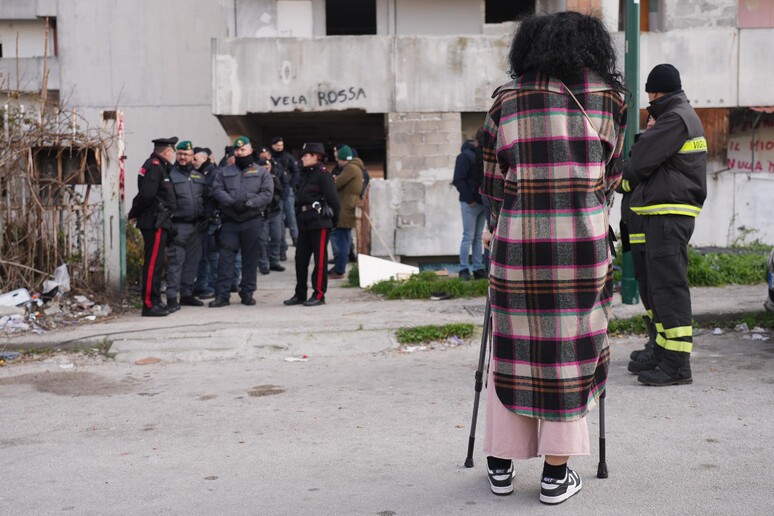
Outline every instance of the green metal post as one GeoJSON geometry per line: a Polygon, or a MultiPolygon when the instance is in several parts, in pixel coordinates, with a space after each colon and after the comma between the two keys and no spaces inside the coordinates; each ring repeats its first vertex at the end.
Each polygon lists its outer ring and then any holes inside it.
{"type": "MultiPolygon", "coordinates": [[[[628,104],[627,128],[624,147],[624,156],[628,156],[634,141],[634,136],[639,130],[639,49],[640,27],[640,0],[627,0],[626,7],[625,42],[626,46],[625,57],[625,74],[626,86],[630,93],[628,104]]],[[[624,252],[622,258],[622,284],[621,288],[622,300],[623,304],[639,304],[639,294],[635,277],[632,257],[630,252],[624,252]]]]}

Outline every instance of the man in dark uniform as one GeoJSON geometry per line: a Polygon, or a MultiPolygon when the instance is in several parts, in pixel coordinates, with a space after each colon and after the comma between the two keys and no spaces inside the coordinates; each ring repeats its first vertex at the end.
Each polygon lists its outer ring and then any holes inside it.
{"type": "Polygon", "coordinates": [[[202,252],[201,235],[206,227],[204,204],[204,194],[206,186],[206,180],[203,174],[193,169],[193,144],[189,141],[182,141],[176,147],[177,161],[170,171],[170,178],[175,192],[177,207],[174,212],[173,220],[178,234],[170,243],[167,254],[168,259],[167,280],[167,305],[170,313],[180,309],[180,305],[195,306],[203,306],[203,302],[194,297],[193,292],[199,260],[202,252]]]}
{"type": "MultiPolygon", "coordinates": [[[[298,228],[295,211],[295,192],[299,186],[300,178],[300,173],[298,163],[289,152],[285,151],[284,142],[282,136],[275,136],[271,141],[271,153],[272,157],[281,167],[284,172],[291,187],[283,191],[282,199],[283,203],[284,223],[288,229],[294,246],[296,245],[298,234],[298,228]]],[[[284,229],[283,232],[283,239],[281,245],[281,261],[287,260],[286,255],[288,246],[284,236],[284,229]]]]}
{"type": "Polygon", "coordinates": [[[272,200],[267,207],[263,215],[262,236],[260,240],[261,250],[259,256],[259,269],[263,275],[271,271],[282,272],[286,270],[281,264],[281,245],[284,238],[284,227],[282,199],[285,190],[289,188],[289,181],[281,166],[271,157],[271,153],[266,148],[262,148],[258,154],[258,165],[267,167],[273,179],[274,190],[272,200]]]}
{"type": "Polygon", "coordinates": [[[141,231],[144,242],[144,260],[142,274],[142,284],[143,316],[165,316],[170,313],[161,301],[160,291],[163,263],[168,237],[175,232],[172,215],[177,206],[174,190],[170,181],[169,174],[175,154],[175,145],[178,141],[177,137],[153,140],[154,151],[140,169],[138,179],[138,194],[133,200],[128,219],[137,219],[136,225],[141,231]]]}
{"type": "Polygon", "coordinates": [[[261,238],[261,216],[273,197],[273,181],[270,174],[266,168],[257,166],[254,162],[253,149],[248,138],[243,136],[236,139],[234,143],[235,164],[217,170],[213,185],[213,195],[219,206],[222,218],[222,225],[219,237],[219,252],[218,277],[215,286],[216,299],[209,303],[209,307],[221,307],[230,304],[229,295],[234,273],[234,263],[237,251],[242,252],[242,279],[239,285],[239,294],[243,305],[255,305],[253,294],[256,288],[259,248],[259,238],[261,238]]]}
{"type": "Polygon", "coordinates": [[[318,306],[324,304],[328,281],[327,270],[327,247],[331,229],[338,224],[340,205],[333,178],[322,163],[327,157],[322,143],[305,143],[302,149],[301,161],[303,165],[301,181],[296,199],[296,212],[299,231],[295,257],[296,279],[295,294],[289,299],[284,301],[284,305],[318,306]],[[309,260],[314,256],[314,266],[311,279],[313,294],[307,299],[309,260]]]}
{"type": "Polygon", "coordinates": [[[201,236],[202,244],[202,254],[198,267],[196,283],[194,287],[194,295],[200,299],[214,298],[214,284],[217,273],[218,250],[214,234],[219,222],[219,213],[216,213],[217,204],[212,197],[212,186],[217,168],[212,159],[212,151],[208,148],[195,147],[193,160],[194,168],[205,177],[206,187],[204,194],[204,208],[207,227],[201,236]]]}
{"type": "Polygon", "coordinates": [[[643,133],[632,149],[630,159],[624,163],[622,179],[637,182],[631,194],[630,209],[642,217],[644,225],[648,290],[657,332],[656,343],[651,352],[644,352],[629,363],[628,371],[639,374],[638,381],[647,385],[661,386],[692,383],[690,356],[692,349],[692,309],[687,277],[688,260],[687,246],[706,197],[706,171],[707,145],[702,124],[682,88],[678,70],[670,64],[659,64],[650,72],[645,87],[650,101],[649,112],[656,121],[652,128],[643,133]]]}

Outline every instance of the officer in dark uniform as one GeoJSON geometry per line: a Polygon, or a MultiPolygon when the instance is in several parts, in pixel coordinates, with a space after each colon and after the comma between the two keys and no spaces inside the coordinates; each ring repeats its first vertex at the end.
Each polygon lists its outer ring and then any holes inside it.
{"type": "Polygon", "coordinates": [[[652,128],[643,133],[632,149],[630,159],[623,165],[623,179],[637,182],[631,194],[630,209],[642,217],[646,242],[648,292],[657,332],[656,343],[651,352],[643,352],[628,365],[629,372],[639,373],[638,380],[642,384],[657,386],[686,384],[693,383],[689,357],[692,350],[692,308],[687,276],[688,260],[687,247],[693,232],[696,218],[701,211],[707,194],[706,177],[707,143],[701,121],[683,91],[678,70],[670,64],[659,64],[650,72],[645,87],[650,101],[649,112],[656,121],[652,128]]]}
{"type": "Polygon", "coordinates": [[[229,297],[234,271],[234,264],[236,253],[241,250],[242,256],[242,279],[239,285],[239,294],[243,305],[255,305],[253,294],[256,288],[259,247],[259,239],[261,235],[261,216],[273,197],[273,181],[267,169],[256,165],[250,140],[243,136],[236,139],[234,143],[235,164],[217,170],[213,185],[213,195],[221,210],[222,224],[219,236],[219,252],[218,277],[215,286],[216,299],[209,303],[209,307],[221,307],[230,304],[229,297]]]}
{"type": "Polygon", "coordinates": [[[177,161],[170,171],[170,178],[176,195],[177,205],[173,219],[178,234],[171,240],[167,254],[168,261],[167,278],[167,305],[170,313],[180,309],[180,305],[195,306],[203,306],[203,302],[194,297],[193,292],[199,260],[202,252],[201,235],[206,228],[207,222],[205,218],[204,197],[206,182],[204,175],[193,169],[193,147],[191,141],[182,141],[176,147],[177,161]],[[178,302],[178,292],[181,296],[178,302]]]}
{"type": "Polygon", "coordinates": [[[172,218],[176,205],[176,200],[169,174],[175,154],[175,145],[178,141],[177,137],[153,140],[154,150],[150,157],[146,160],[139,172],[138,181],[138,195],[134,198],[128,216],[129,220],[137,219],[136,225],[141,231],[144,242],[144,260],[142,274],[142,284],[143,316],[165,316],[170,313],[161,301],[160,291],[163,263],[168,238],[175,230],[172,218]]]}
{"type": "MultiPolygon", "coordinates": [[[[274,136],[271,141],[271,157],[281,166],[291,187],[283,191],[282,199],[283,203],[284,222],[285,226],[289,230],[293,244],[295,247],[298,234],[298,227],[295,215],[295,194],[300,182],[300,173],[298,163],[290,153],[285,150],[283,137],[279,136],[274,136]]],[[[284,229],[283,231],[283,239],[281,245],[281,261],[287,260],[286,254],[288,246],[284,236],[284,229]]]]}
{"type": "Polygon", "coordinates": [[[305,143],[302,149],[301,161],[303,165],[300,184],[296,198],[296,213],[299,231],[296,249],[295,265],[296,269],[296,284],[294,296],[284,302],[285,305],[293,305],[316,306],[325,304],[325,294],[327,290],[327,247],[331,229],[338,224],[340,205],[333,178],[322,163],[327,157],[322,143],[305,143]],[[312,296],[306,299],[309,261],[314,255],[314,268],[312,274],[312,296]]]}
{"type": "Polygon", "coordinates": [[[201,299],[214,298],[214,284],[217,273],[218,250],[214,235],[219,223],[220,214],[217,210],[217,204],[212,196],[212,186],[217,168],[212,159],[212,151],[208,148],[195,147],[193,161],[195,169],[205,177],[206,187],[204,197],[204,208],[207,221],[207,229],[202,234],[202,256],[199,263],[196,282],[194,288],[194,295],[201,299]]]}
{"type": "Polygon", "coordinates": [[[263,217],[262,236],[260,240],[261,248],[259,260],[259,269],[263,275],[272,271],[282,272],[286,270],[280,263],[282,244],[284,237],[284,224],[282,200],[286,189],[290,188],[288,178],[280,164],[273,159],[268,149],[262,148],[258,154],[258,165],[267,167],[272,177],[274,185],[274,191],[272,200],[267,207],[263,217]]]}

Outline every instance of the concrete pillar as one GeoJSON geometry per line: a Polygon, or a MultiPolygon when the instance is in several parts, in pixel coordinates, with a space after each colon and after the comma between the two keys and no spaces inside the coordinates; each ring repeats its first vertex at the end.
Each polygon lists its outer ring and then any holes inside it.
{"type": "Polygon", "coordinates": [[[101,116],[103,132],[111,136],[108,145],[101,149],[103,220],[103,241],[104,277],[106,287],[111,294],[117,295],[122,293],[125,280],[126,260],[125,234],[126,224],[123,207],[124,199],[124,158],[123,115],[122,111],[103,111],[101,116]]]}

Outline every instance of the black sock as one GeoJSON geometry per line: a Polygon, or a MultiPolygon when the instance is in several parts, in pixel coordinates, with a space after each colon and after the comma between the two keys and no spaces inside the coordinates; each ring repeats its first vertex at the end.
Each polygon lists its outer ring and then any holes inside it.
{"type": "Polygon", "coordinates": [[[511,465],[511,459],[504,459],[491,456],[488,456],[487,459],[488,468],[493,471],[503,469],[509,469],[511,465]]]}
{"type": "Polygon", "coordinates": [[[558,480],[562,480],[566,475],[567,471],[567,467],[566,463],[558,466],[551,465],[544,461],[543,476],[545,478],[553,478],[558,480]]]}

